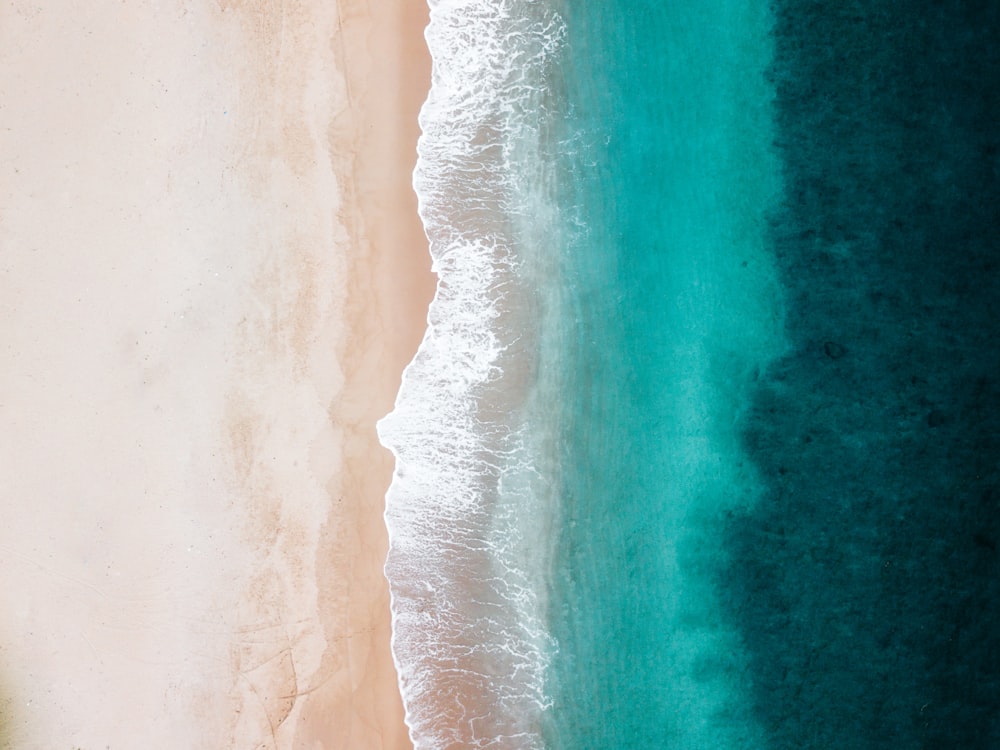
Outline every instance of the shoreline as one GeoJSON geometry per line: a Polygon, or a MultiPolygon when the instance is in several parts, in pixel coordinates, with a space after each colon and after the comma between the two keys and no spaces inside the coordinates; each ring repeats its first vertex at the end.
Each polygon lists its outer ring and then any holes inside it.
{"type": "Polygon", "coordinates": [[[7,511],[0,546],[9,604],[1,611],[0,737],[18,747],[143,745],[152,748],[410,748],[390,647],[388,589],[383,573],[387,537],[382,515],[393,459],[377,440],[374,422],[391,409],[404,367],[418,347],[435,283],[409,177],[416,158],[417,112],[429,86],[430,61],[421,36],[428,12],[423,3],[385,2],[367,14],[317,2],[122,5],[102,0],[71,11],[0,10],[0,76],[7,98],[0,117],[7,160],[0,172],[0,239],[8,250],[0,287],[7,311],[0,333],[8,357],[0,372],[0,428],[17,439],[0,448],[7,511]]]}
{"type": "MultiPolygon", "coordinates": [[[[368,643],[351,642],[349,662],[369,665],[365,678],[354,692],[368,711],[357,711],[357,721],[367,727],[381,723],[379,748],[411,748],[391,646],[390,594],[383,570],[389,542],[383,519],[385,497],[395,464],[392,455],[379,441],[374,424],[392,409],[405,367],[414,356],[426,328],[427,309],[437,287],[411,181],[419,132],[417,115],[430,86],[430,58],[421,34],[430,17],[426,3],[398,0],[373,6],[368,17],[340,18],[342,33],[338,56],[346,72],[348,92],[360,118],[351,124],[360,134],[358,152],[334,167],[338,174],[349,176],[345,203],[350,209],[340,218],[355,237],[347,273],[352,280],[344,306],[350,336],[363,342],[378,340],[384,344],[377,357],[370,352],[345,369],[344,397],[331,409],[332,418],[347,425],[343,467],[344,487],[362,499],[364,518],[357,521],[377,542],[361,568],[352,570],[351,581],[367,593],[351,599],[351,627],[365,627],[373,605],[379,609],[378,621],[368,643]]],[[[320,700],[314,722],[335,731],[327,706],[320,700]]]]}

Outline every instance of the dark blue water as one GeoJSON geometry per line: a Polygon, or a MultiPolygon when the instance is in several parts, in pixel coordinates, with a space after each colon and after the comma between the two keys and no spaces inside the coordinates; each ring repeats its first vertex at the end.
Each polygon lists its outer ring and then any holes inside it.
{"type": "Polygon", "coordinates": [[[997,305],[1000,298],[1000,186],[998,182],[1000,5],[979,2],[819,3],[777,2],[776,56],[769,75],[776,88],[777,137],[785,184],[780,210],[771,216],[771,245],[784,288],[789,351],[765,370],[741,425],[744,447],[769,488],[754,510],[731,518],[721,536],[731,561],[719,577],[729,619],[738,624],[752,661],[752,700],[772,748],[990,748],[1000,746],[999,542],[1000,538],[1000,396],[997,305]]]}

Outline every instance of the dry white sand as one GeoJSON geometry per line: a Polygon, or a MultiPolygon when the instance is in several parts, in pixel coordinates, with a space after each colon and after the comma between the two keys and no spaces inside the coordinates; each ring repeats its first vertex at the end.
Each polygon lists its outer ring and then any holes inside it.
{"type": "Polygon", "coordinates": [[[421,336],[432,280],[410,184],[418,109],[430,72],[421,36],[427,13],[422,0],[242,2],[199,0],[15,0],[0,6],[0,536],[0,697],[1,747],[36,749],[408,748],[389,647],[388,593],[381,571],[386,545],[381,513],[392,460],[377,444],[373,422],[390,408],[400,374],[421,336]]]}

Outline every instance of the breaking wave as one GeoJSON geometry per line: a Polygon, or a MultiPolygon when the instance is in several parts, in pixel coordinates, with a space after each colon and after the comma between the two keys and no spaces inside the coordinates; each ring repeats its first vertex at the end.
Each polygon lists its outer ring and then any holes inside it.
{"type": "Polygon", "coordinates": [[[536,464],[527,411],[537,367],[538,329],[533,315],[539,299],[526,267],[539,248],[537,232],[524,230],[541,211],[533,162],[540,141],[548,72],[565,33],[558,15],[543,3],[520,0],[443,0],[431,3],[431,22],[425,34],[433,59],[432,89],[420,115],[421,136],[413,182],[439,283],[423,343],[405,372],[394,410],[377,425],[380,439],[396,456],[396,468],[384,511],[391,544],[385,568],[392,596],[393,647],[410,733],[417,748],[541,748],[540,719],[551,702],[546,690],[546,670],[554,645],[547,632],[544,595],[546,483],[536,464]]]}

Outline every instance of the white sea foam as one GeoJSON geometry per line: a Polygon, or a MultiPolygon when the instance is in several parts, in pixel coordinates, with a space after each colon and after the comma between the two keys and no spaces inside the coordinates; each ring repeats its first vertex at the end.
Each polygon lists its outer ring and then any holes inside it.
{"type": "Polygon", "coordinates": [[[532,293],[523,273],[524,243],[534,241],[517,227],[530,223],[532,192],[526,188],[525,156],[540,137],[538,102],[544,92],[546,69],[564,34],[559,18],[542,3],[528,0],[441,0],[431,3],[431,23],[425,35],[433,57],[432,89],[419,117],[422,133],[414,184],[439,283],[420,350],[406,370],[394,410],[378,424],[380,439],[396,455],[396,470],[387,498],[385,518],[391,542],[386,571],[392,593],[393,649],[412,739],[418,750],[456,747],[541,748],[539,722],[550,702],[545,689],[545,670],[553,645],[545,630],[544,597],[539,584],[537,542],[529,532],[540,512],[539,481],[525,435],[523,404],[530,386],[531,346],[522,304],[532,293]]]}

